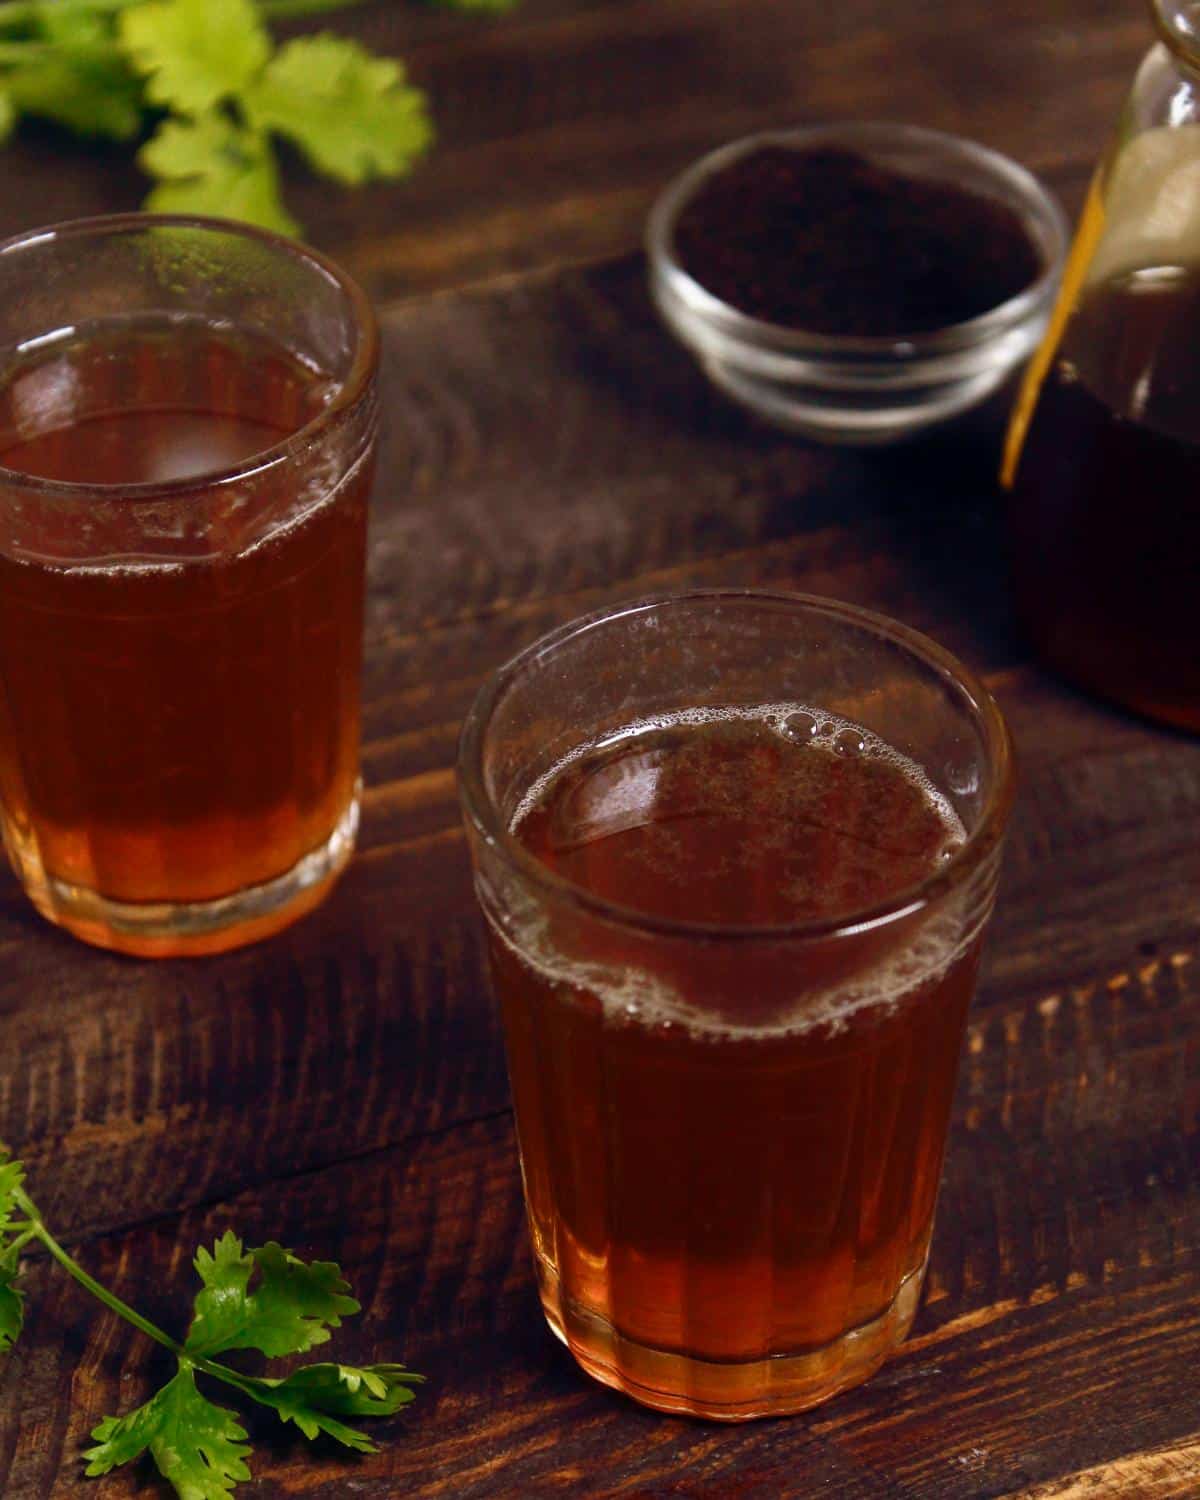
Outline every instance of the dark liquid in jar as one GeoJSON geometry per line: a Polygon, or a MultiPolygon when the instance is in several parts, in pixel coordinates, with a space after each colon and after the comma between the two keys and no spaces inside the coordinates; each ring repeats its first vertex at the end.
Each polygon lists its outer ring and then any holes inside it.
{"type": "Polygon", "coordinates": [[[1200,272],[1168,267],[1145,270],[1085,292],[1040,394],[1017,470],[1011,509],[1018,605],[1027,631],[1044,658],[1072,681],[1148,715],[1200,732],[1200,272]]]}

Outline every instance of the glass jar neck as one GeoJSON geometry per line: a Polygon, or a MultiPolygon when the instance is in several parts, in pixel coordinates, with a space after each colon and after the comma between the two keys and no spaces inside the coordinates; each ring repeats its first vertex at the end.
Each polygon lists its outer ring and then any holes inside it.
{"type": "Polygon", "coordinates": [[[1161,38],[1176,57],[1191,71],[1200,72],[1200,0],[1151,0],[1151,8],[1156,27],[1161,38]]]}

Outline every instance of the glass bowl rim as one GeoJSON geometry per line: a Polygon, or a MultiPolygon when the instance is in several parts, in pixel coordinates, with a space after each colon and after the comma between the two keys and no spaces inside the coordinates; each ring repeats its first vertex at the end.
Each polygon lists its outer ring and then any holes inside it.
{"type": "MultiPolygon", "coordinates": [[[[921,126],[877,120],[854,120],[764,130],[736,138],[697,158],[669,183],[652,206],[645,230],[645,247],[651,272],[697,319],[717,325],[726,336],[780,351],[818,357],[876,359],[890,363],[900,359],[918,359],[986,343],[991,337],[1040,314],[1053,295],[1064,265],[1070,230],[1060,203],[1031,171],[1009,157],[965,137],[921,126]],[[1036,279],[1012,297],[973,318],[911,335],[850,336],[820,334],[752,317],[713,294],[685,270],[674,254],[673,231],[680,212],[709,178],[733,162],[765,145],[799,146],[820,143],[858,145],[863,149],[907,143],[936,155],[963,161],[978,169],[977,191],[986,192],[985,178],[1004,181],[1021,201],[1026,215],[1039,224],[1051,248],[1036,279]]],[[[1042,256],[1043,244],[1034,246],[1042,256]]]]}

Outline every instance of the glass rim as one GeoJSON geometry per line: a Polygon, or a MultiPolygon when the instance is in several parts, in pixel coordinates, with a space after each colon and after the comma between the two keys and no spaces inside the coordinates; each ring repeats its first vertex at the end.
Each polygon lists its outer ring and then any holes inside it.
{"type": "Polygon", "coordinates": [[[616,925],[662,936],[711,940],[752,940],[817,939],[858,935],[915,914],[967,880],[1000,845],[1015,793],[1015,760],[1011,734],[1001,711],[982,679],[950,652],[919,631],[872,610],[823,596],[791,591],[713,587],[649,595],[597,609],[546,632],[491,673],[475,695],[459,736],[457,771],[461,808],[480,839],[539,889],[616,925]],[[548,868],[517,839],[487,791],[483,768],[484,746],[492,716],[507,691],[528,671],[571,640],[629,615],[702,601],[768,605],[798,613],[819,614],[867,630],[896,644],[956,689],[974,711],[995,775],[976,827],[944,865],[886,899],[833,917],[772,924],[724,923],[655,916],[600,895],[548,868]]]}
{"type": "Polygon", "coordinates": [[[1193,71],[1200,67],[1200,18],[1196,14],[1196,5],[1183,3],[1179,0],[1151,0],[1150,7],[1153,21],[1158,35],[1175,57],[1193,71]]]}
{"type": "Polygon", "coordinates": [[[174,499],[244,481],[290,460],[361,402],[379,368],[381,339],[376,311],[364,290],[335,260],[303,243],[241,221],[209,216],[132,212],[70,219],[0,240],[0,260],[54,241],[127,234],[159,228],[180,228],[204,231],[231,238],[253,240],[284,256],[317,269],[345,295],[360,336],[349,372],[337,381],[335,395],[320,411],[277,443],[238,462],[177,479],[123,484],[48,479],[0,464],[0,484],[49,499],[74,500],[90,497],[130,504],[174,499]]]}

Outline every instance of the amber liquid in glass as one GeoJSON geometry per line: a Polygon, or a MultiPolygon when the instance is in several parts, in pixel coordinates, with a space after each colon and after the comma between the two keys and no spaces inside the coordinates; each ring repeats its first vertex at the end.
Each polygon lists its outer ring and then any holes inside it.
{"type": "MultiPolygon", "coordinates": [[[[107,901],[136,904],[208,902],[273,880],[327,840],[356,804],[365,511],[369,475],[361,465],[335,494],[289,511],[290,494],[266,495],[281,521],[243,550],[225,543],[219,490],[202,479],[271,450],[321,410],[329,387],[324,378],[272,344],[211,329],[172,327],[66,342],[14,374],[0,392],[0,465],[25,475],[106,487],[196,479],[187,503],[212,512],[213,535],[169,558],[64,563],[54,537],[24,530],[19,555],[0,555],[0,788],[12,842],[54,881],[100,893],[107,901]]],[[[132,493],[120,503],[150,504],[132,493]]]]}
{"type": "Polygon", "coordinates": [[[1011,502],[1014,570],[1020,610],[1032,640],[1049,663],[1080,685],[1151,716],[1200,732],[1200,276],[1194,270],[1151,268],[1086,291],[1042,388],[1023,448],[1011,502]]]}
{"type": "MultiPolygon", "coordinates": [[[[960,1045],[979,947],[919,926],[807,946],[802,959],[786,940],[711,944],[696,930],[665,941],[592,922],[582,951],[578,931],[557,931],[551,924],[491,933],[535,1252],[547,1316],[587,1368],[631,1370],[639,1398],[670,1408],[671,1356],[688,1359],[692,1402],[710,1415],[738,1415],[747,1363],[806,1355],[792,1405],[818,1400],[874,1369],[911,1322],[926,1260],[960,1045]],[[866,1328],[861,1351],[837,1342],[866,1328]],[[819,1351],[838,1349],[825,1369],[819,1351]]],[[[817,711],[779,706],[747,715],[646,726],[568,762],[547,776],[518,812],[514,833],[540,862],[584,888],[652,919],[754,926],[839,918],[897,895],[935,871],[965,836],[956,815],[912,763],[864,733],[817,711]]]]}

